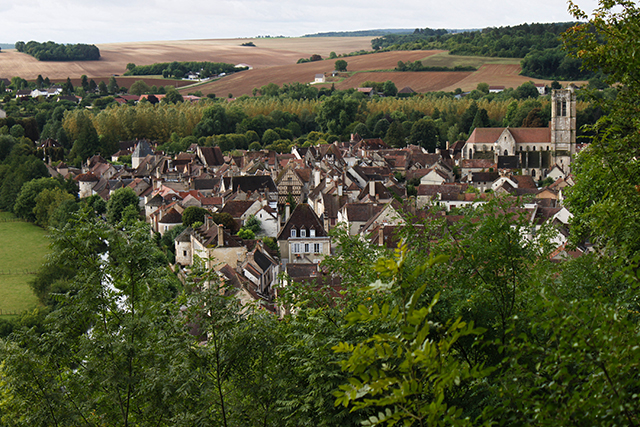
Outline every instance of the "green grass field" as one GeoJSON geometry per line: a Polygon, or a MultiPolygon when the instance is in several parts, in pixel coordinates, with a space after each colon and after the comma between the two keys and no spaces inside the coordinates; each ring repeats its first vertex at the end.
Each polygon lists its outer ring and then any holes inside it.
{"type": "Polygon", "coordinates": [[[41,266],[48,251],[48,241],[45,230],[30,223],[19,221],[11,221],[16,218],[10,213],[0,212],[0,315],[6,315],[12,313],[17,313],[37,307],[40,303],[29,287],[29,280],[33,277],[33,273],[41,266]]]}
{"type": "Polygon", "coordinates": [[[472,66],[478,68],[485,64],[520,64],[521,59],[517,58],[494,58],[475,56],[471,56],[449,55],[448,52],[443,52],[428,57],[422,61],[424,66],[430,66],[447,67],[452,68],[456,66],[472,66]]]}

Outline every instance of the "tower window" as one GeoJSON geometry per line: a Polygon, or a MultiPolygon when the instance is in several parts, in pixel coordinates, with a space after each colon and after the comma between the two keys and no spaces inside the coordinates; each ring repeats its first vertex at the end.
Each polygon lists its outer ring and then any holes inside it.
{"type": "Polygon", "coordinates": [[[557,100],[556,103],[556,115],[559,116],[563,116],[563,117],[567,115],[567,109],[566,102],[562,100],[557,100]]]}

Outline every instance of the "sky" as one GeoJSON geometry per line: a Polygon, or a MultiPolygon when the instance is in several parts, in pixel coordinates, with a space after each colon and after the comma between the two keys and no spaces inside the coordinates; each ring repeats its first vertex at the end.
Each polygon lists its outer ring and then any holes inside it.
{"type": "MultiPolygon", "coordinates": [[[[567,22],[574,20],[567,11],[567,2],[560,0],[321,0],[192,0],[187,1],[167,0],[20,0],[4,5],[0,16],[0,43],[35,40],[41,42],[50,40],[60,43],[85,43],[96,44],[117,42],[206,39],[252,37],[268,35],[293,37],[321,32],[397,28],[427,28],[465,29],[519,25],[523,23],[567,22]]],[[[597,4],[597,0],[576,0],[577,5],[590,14],[597,4]]]]}

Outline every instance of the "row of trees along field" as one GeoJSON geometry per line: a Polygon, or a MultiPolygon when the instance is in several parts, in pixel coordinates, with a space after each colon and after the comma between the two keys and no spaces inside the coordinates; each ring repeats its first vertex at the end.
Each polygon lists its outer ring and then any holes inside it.
{"type": "Polygon", "coordinates": [[[485,56],[492,57],[522,58],[522,74],[531,77],[564,80],[586,80],[600,74],[600,69],[586,69],[581,67],[582,62],[580,58],[569,55],[563,50],[560,35],[569,30],[577,23],[536,23],[496,28],[492,27],[477,31],[447,33],[446,30],[416,29],[413,34],[392,34],[372,39],[372,48],[377,51],[394,50],[420,50],[441,49],[448,50],[453,55],[485,56]]]}
{"type": "MultiPolygon", "coordinates": [[[[615,100],[593,98],[608,113],[591,126],[592,143],[577,156],[574,173],[576,185],[567,192],[566,204],[574,214],[570,236],[573,246],[591,242],[594,251],[560,262],[552,262],[554,228],[532,224],[518,202],[495,198],[453,222],[426,210],[402,229],[398,249],[390,250],[347,235],[346,230],[334,230],[337,253],[323,261],[329,282],[334,275],[341,277],[341,296],[325,290],[332,283],[296,284],[280,288],[277,304],[288,309],[281,319],[259,307],[240,308],[231,288],[221,293],[217,276],[196,266],[183,282],[176,277],[146,224],[139,219],[138,201],[121,192],[106,206],[96,196],[78,204],[77,214],[64,217],[51,232],[52,256],[34,279],[34,287],[45,305],[12,321],[0,320],[0,421],[6,426],[145,425],[168,426],[357,426],[496,426],[567,425],[638,426],[638,382],[640,309],[638,302],[640,251],[640,172],[637,160],[640,142],[635,106],[640,95],[639,60],[627,47],[640,27],[640,11],[634,3],[603,1],[588,23],[566,38],[589,67],[603,69],[622,89],[615,100]],[[610,48],[601,50],[600,36],[610,48]]],[[[41,167],[30,153],[28,140],[5,135],[0,141],[14,141],[3,160],[13,159],[26,178],[41,167]]],[[[571,3],[571,11],[579,20],[589,18],[571,3]]],[[[13,169],[2,163],[0,174],[13,169]]],[[[3,188],[9,180],[0,176],[3,188]]]]}
{"type": "Polygon", "coordinates": [[[61,44],[50,41],[43,43],[32,41],[26,43],[22,41],[15,42],[15,49],[19,52],[28,54],[41,61],[72,61],[97,60],[101,57],[98,47],[94,45],[84,44],[61,44]]]}
{"type": "Polygon", "coordinates": [[[161,75],[166,78],[173,77],[181,79],[186,77],[189,72],[197,72],[201,78],[207,78],[224,73],[230,73],[244,70],[248,67],[237,67],[233,64],[212,62],[179,62],[175,61],[170,63],[158,63],[142,66],[137,66],[132,63],[127,64],[127,70],[124,75],[128,76],[133,75],[161,75]]]}

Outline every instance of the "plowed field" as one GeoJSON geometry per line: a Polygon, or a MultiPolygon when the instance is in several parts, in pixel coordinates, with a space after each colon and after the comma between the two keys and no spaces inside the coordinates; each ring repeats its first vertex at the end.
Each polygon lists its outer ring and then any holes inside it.
{"type": "MultiPolygon", "coordinates": [[[[220,97],[225,97],[230,93],[235,97],[252,93],[253,87],[258,88],[269,83],[274,83],[280,86],[285,83],[312,83],[316,74],[323,74],[330,75],[334,68],[335,60],[324,60],[321,61],[251,70],[238,73],[223,78],[217,81],[200,85],[195,88],[180,90],[185,93],[191,91],[200,90],[204,94],[213,93],[220,97]]],[[[347,72],[375,70],[387,70],[395,68],[398,61],[412,61],[421,60],[440,51],[396,51],[342,58],[348,62],[347,72]]],[[[357,73],[343,81],[339,78],[335,79],[336,88],[343,89],[360,86],[349,83],[352,79],[358,83],[358,77],[362,73],[357,73]]],[[[388,73],[365,73],[363,74],[379,77],[379,75],[396,74],[400,75],[409,74],[423,74],[421,73],[388,73]]],[[[373,78],[365,78],[362,82],[366,80],[376,80],[373,78]]],[[[382,82],[390,78],[386,78],[382,82]]]]}

